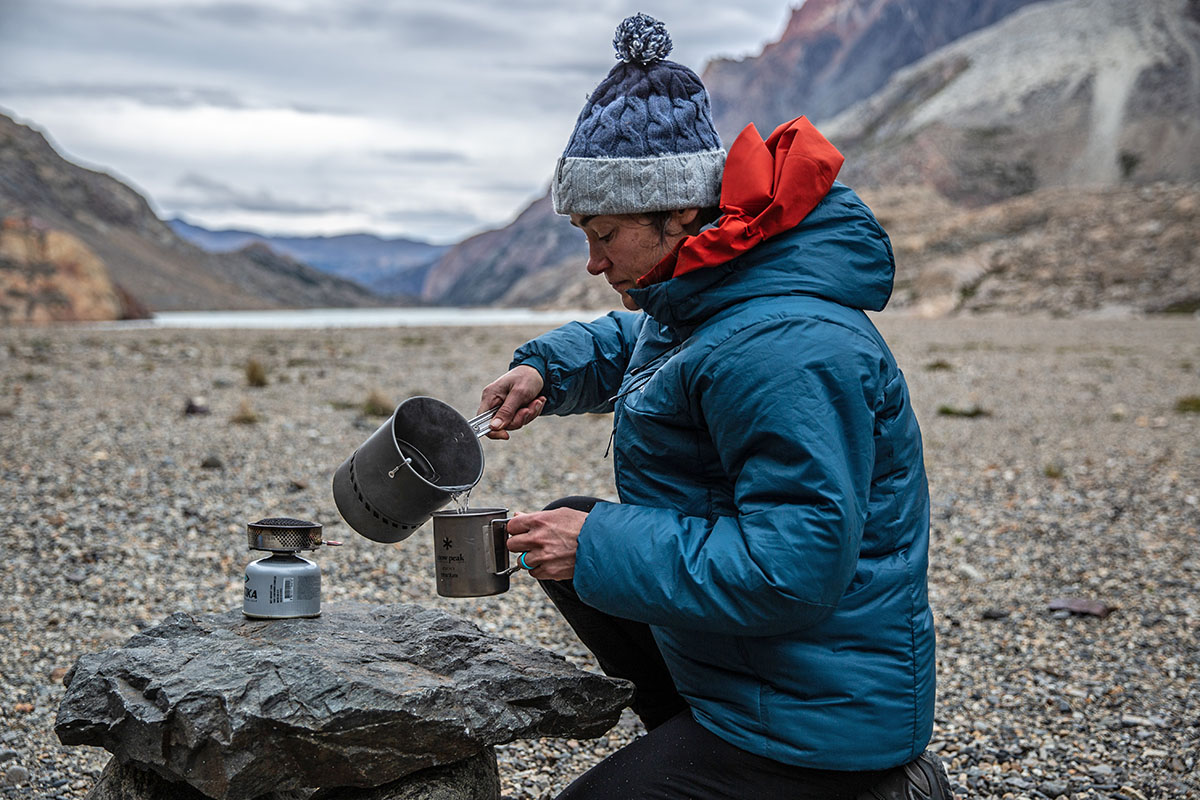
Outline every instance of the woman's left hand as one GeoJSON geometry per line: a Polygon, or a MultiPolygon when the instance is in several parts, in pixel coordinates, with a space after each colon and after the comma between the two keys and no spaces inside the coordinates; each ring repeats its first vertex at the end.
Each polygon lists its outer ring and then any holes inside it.
{"type": "Polygon", "coordinates": [[[563,507],[547,511],[514,515],[508,522],[507,529],[510,535],[507,544],[508,550],[514,553],[525,553],[525,562],[534,578],[545,580],[564,580],[573,578],[579,534],[587,517],[586,512],[563,507]]]}

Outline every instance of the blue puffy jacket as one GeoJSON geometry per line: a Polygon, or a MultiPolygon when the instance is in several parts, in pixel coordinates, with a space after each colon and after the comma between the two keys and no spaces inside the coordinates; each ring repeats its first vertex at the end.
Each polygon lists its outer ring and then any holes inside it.
{"type": "Polygon", "coordinates": [[[743,749],[783,762],[821,769],[874,770],[915,759],[931,736],[934,696],[934,630],[927,598],[928,493],[919,431],[903,375],[863,309],[882,310],[890,294],[895,266],[890,243],[868,208],[846,187],[837,183],[798,227],[769,239],[733,260],[629,292],[645,312],[614,312],[592,323],[569,323],[520,347],[513,362],[535,366],[545,378],[546,414],[615,411],[613,452],[620,503],[599,503],[588,516],[581,533],[573,584],[582,599],[599,610],[650,624],[675,681],[700,724],[743,749]]]}

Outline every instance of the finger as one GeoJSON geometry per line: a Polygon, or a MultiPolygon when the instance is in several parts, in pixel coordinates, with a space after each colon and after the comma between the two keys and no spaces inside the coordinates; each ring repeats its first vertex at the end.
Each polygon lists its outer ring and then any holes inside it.
{"type": "Polygon", "coordinates": [[[510,428],[514,430],[521,428],[529,424],[537,417],[537,413],[530,407],[526,407],[519,410],[515,416],[510,428]]]}
{"type": "Polygon", "coordinates": [[[481,393],[481,399],[476,414],[481,414],[495,407],[502,402],[504,394],[497,386],[498,381],[490,384],[483,389],[481,393]]]}
{"type": "Polygon", "coordinates": [[[495,430],[508,429],[514,420],[515,416],[522,406],[522,401],[516,392],[510,391],[505,397],[503,402],[493,417],[490,423],[490,429],[495,430]]]}
{"type": "Polygon", "coordinates": [[[505,545],[509,552],[515,555],[522,553],[531,553],[527,558],[527,563],[536,564],[537,560],[534,555],[538,549],[530,536],[526,535],[516,537],[512,537],[507,541],[505,545]]]}
{"type": "Polygon", "coordinates": [[[534,514],[512,514],[506,526],[511,538],[530,533],[536,521],[534,514]]]}

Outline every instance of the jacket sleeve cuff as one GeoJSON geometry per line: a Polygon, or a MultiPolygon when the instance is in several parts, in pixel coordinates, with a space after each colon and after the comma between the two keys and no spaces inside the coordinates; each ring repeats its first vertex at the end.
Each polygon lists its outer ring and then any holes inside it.
{"type": "Polygon", "coordinates": [[[540,356],[533,354],[523,354],[513,359],[509,366],[510,370],[518,366],[524,365],[535,368],[539,373],[543,379],[544,387],[548,377],[548,367],[545,359],[540,356]]]}

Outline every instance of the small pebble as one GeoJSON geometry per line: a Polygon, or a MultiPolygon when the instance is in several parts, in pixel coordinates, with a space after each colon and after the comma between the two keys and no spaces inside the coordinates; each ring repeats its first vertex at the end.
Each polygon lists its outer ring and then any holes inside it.
{"type": "Polygon", "coordinates": [[[30,778],[30,771],[24,767],[19,765],[15,765],[7,769],[4,774],[3,781],[5,786],[17,786],[28,782],[30,778]]]}

